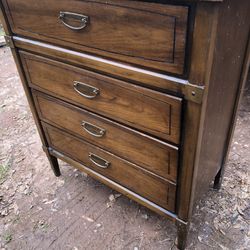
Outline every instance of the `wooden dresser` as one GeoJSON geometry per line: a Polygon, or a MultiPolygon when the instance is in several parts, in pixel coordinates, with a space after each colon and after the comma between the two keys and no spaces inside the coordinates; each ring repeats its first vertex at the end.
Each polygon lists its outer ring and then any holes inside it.
{"type": "Polygon", "coordinates": [[[83,171],[121,193],[175,222],[178,229],[178,248],[184,249],[190,219],[195,202],[205,193],[213,181],[215,189],[220,186],[232,134],[241,91],[244,84],[249,64],[249,52],[250,2],[246,0],[133,1],[127,0],[0,0],[1,17],[6,33],[6,40],[13,53],[32,112],[43,143],[43,147],[56,176],[60,175],[58,158],[83,171]]]}

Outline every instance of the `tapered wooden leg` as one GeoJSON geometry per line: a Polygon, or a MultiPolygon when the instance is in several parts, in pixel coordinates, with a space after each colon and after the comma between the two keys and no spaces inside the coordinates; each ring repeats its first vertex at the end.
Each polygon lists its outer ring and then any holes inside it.
{"type": "Polygon", "coordinates": [[[218,172],[216,176],[215,176],[213,188],[217,190],[219,190],[221,187],[224,174],[223,168],[224,170],[223,166],[218,172]]]}
{"type": "Polygon", "coordinates": [[[59,177],[61,174],[57,158],[51,155],[48,157],[48,158],[52,169],[56,177],[59,177]]]}
{"type": "Polygon", "coordinates": [[[176,222],[177,228],[177,248],[181,250],[184,250],[186,248],[187,240],[188,233],[189,227],[188,223],[182,222],[183,221],[178,221],[176,222]]]}
{"type": "Polygon", "coordinates": [[[57,158],[50,154],[49,149],[45,147],[43,147],[44,150],[50,163],[52,169],[56,177],[59,177],[61,174],[57,158]]]}

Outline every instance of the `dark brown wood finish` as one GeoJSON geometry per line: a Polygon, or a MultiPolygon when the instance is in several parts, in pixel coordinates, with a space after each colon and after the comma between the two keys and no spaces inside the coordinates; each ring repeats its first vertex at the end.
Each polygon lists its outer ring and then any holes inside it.
{"type": "Polygon", "coordinates": [[[175,192],[176,188],[174,183],[168,182],[157,178],[153,175],[139,167],[112,154],[75,137],[61,131],[51,126],[43,124],[50,147],[64,153],[74,160],[79,161],[84,165],[120,184],[163,207],[173,212],[175,211],[175,192]],[[110,163],[105,169],[92,162],[90,154],[96,155],[96,159],[92,157],[99,165],[103,166],[105,164],[98,162],[98,157],[110,163]]]}
{"type": "Polygon", "coordinates": [[[20,49],[48,57],[55,60],[71,64],[78,67],[83,67],[89,70],[100,73],[120,79],[128,81],[140,85],[149,86],[154,89],[159,90],[166,92],[174,92],[179,94],[183,94],[185,87],[188,83],[188,81],[180,78],[174,77],[164,74],[158,73],[153,71],[142,69],[138,67],[130,66],[114,61],[109,60],[94,56],[91,56],[85,53],[76,52],[70,49],[67,49],[53,45],[42,42],[32,40],[21,37],[13,36],[13,41],[16,47],[20,48],[20,49]]]}
{"type": "MultiPolygon", "coordinates": [[[[168,71],[174,73],[182,74],[184,69],[186,36],[188,11],[188,7],[150,3],[111,0],[107,1],[103,0],[96,0],[80,1],[72,0],[69,7],[67,0],[34,0],[28,0],[24,1],[14,0],[3,1],[13,32],[17,34],[73,48],[77,50],[88,52],[106,57],[112,58],[157,70],[168,71]],[[88,16],[89,20],[84,28],[80,30],[74,30],[67,27],[60,21],[59,16],[61,11],[82,14],[88,16]]],[[[82,23],[65,14],[64,22],[76,27],[80,27],[82,23]]]]}
{"type": "MultiPolygon", "coordinates": [[[[179,209],[178,216],[184,220],[190,218],[195,203],[207,190],[217,173],[219,168],[226,161],[220,161],[225,158],[225,153],[229,148],[228,131],[227,126],[231,126],[235,121],[230,120],[233,110],[236,110],[238,106],[237,99],[237,92],[242,89],[242,84],[240,84],[240,79],[235,77],[240,75],[241,70],[244,59],[249,57],[249,52],[246,53],[246,45],[249,40],[249,28],[250,22],[246,22],[247,18],[245,15],[249,12],[249,4],[244,7],[243,0],[240,4],[232,0],[228,0],[222,5],[216,6],[212,6],[208,4],[198,4],[199,8],[197,12],[208,12],[209,17],[214,16],[219,16],[210,21],[212,26],[211,29],[210,48],[206,53],[208,58],[205,68],[203,66],[200,71],[193,68],[193,72],[191,72],[190,77],[196,77],[204,80],[204,85],[206,85],[206,91],[203,100],[202,109],[197,113],[192,115],[195,117],[200,114],[198,129],[198,135],[197,146],[193,163],[193,170],[185,171],[189,176],[181,177],[182,188],[179,191],[184,193],[177,195],[181,198],[185,192],[185,200],[182,199],[179,204],[179,209]],[[232,44],[235,44],[235,39],[241,41],[236,47],[242,52],[232,51],[232,44]],[[242,32],[238,27],[242,27],[246,32],[242,32]],[[192,191],[187,195],[187,188],[192,191]],[[229,64],[232,68],[228,72],[229,64]],[[225,32],[225,27],[227,27],[228,32],[225,32]],[[186,181],[192,178],[192,182],[186,181]],[[240,57],[238,53],[241,53],[240,57]]],[[[188,168],[186,158],[184,154],[182,167],[183,166],[188,168]]],[[[180,234],[179,238],[183,238],[182,233],[183,233],[182,226],[180,226],[180,234]]],[[[184,150],[188,145],[186,141],[183,146],[184,150]]],[[[207,14],[205,13],[199,18],[203,19],[207,14]]],[[[199,19],[197,14],[198,23],[202,23],[199,19]]],[[[191,61],[195,63],[196,59],[191,61]]],[[[190,128],[187,125],[186,129],[190,128]]]]}
{"type": "MultiPolygon", "coordinates": [[[[78,41],[78,36],[68,30],[58,21],[54,28],[57,37],[50,33],[55,14],[60,6],[65,6],[66,1],[51,1],[51,10],[47,12],[46,0],[40,0],[36,6],[28,6],[31,0],[24,2],[16,0],[0,0],[1,12],[0,16],[7,32],[8,38],[43,144],[44,148],[56,176],[60,174],[57,157],[88,173],[95,178],[162,215],[166,216],[176,222],[178,230],[178,247],[184,250],[191,213],[197,199],[203,195],[216,175],[216,186],[220,185],[234,124],[241,92],[249,63],[249,39],[250,21],[248,17],[250,10],[250,2],[242,0],[207,0],[127,1],[109,0],[106,5],[105,0],[71,1],[78,4],[70,9],[75,12],[75,6],[84,6],[94,15],[86,29],[86,34],[79,33],[85,38],[78,41]],[[92,100],[82,97],[73,90],[72,85],[77,80],[101,90],[92,100]],[[88,154],[90,150],[110,162],[114,169],[100,169],[89,162],[88,154]],[[106,131],[102,138],[95,138],[81,128],[82,119],[106,131]],[[46,18],[47,26],[43,27],[38,25],[37,13],[46,18]],[[116,23],[111,24],[109,18],[105,23],[100,20],[111,12],[116,23]],[[108,37],[104,31],[112,28],[115,35],[108,37]],[[101,13],[97,8],[105,3],[106,9],[101,13]],[[183,74],[185,70],[185,74],[178,78],[167,73],[183,74]],[[176,27],[171,24],[172,17],[176,17],[176,27]],[[179,58],[170,62],[171,53],[179,58]],[[43,119],[47,137],[39,119],[43,119]],[[166,140],[179,146],[174,146],[163,141],[158,138],[166,140]],[[100,36],[100,40],[95,39],[96,34],[100,36]],[[23,13],[18,12],[23,5],[23,13]],[[150,33],[149,40],[144,38],[150,33]],[[96,33],[90,34],[91,28],[96,33]],[[178,38],[171,42],[172,37],[178,38]],[[131,27],[138,27],[132,31],[131,27]],[[178,33],[170,34],[174,30],[178,33]],[[91,44],[97,48],[90,48],[91,44]],[[124,23],[130,24],[127,28],[124,23]],[[179,162],[178,172],[176,166],[179,162]],[[145,183],[149,183],[145,189],[145,183]]],[[[80,24],[68,19],[73,25],[80,24]]]]}
{"type": "Polygon", "coordinates": [[[129,161],[145,168],[154,173],[172,181],[176,182],[178,161],[178,148],[159,140],[136,131],[84,110],[68,104],[59,100],[40,93],[34,90],[33,94],[37,109],[42,120],[55,126],[63,129],[84,139],[129,161]],[[87,131],[83,128],[82,124],[83,122],[91,125],[86,127],[87,131]],[[100,135],[100,129],[105,132],[100,135]],[[91,134],[91,132],[97,134],[97,136],[91,134]],[[94,126],[98,129],[93,130],[94,126]]]}
{"type": "Polygon", "coordinates": [[[204,127],[202,133],[201,149],[199,155],[199,166],[197,176],[197,185],[194,191],[196,201],[207,191],[209,186],[214,179],[217,173],[224,165],[226,161],[225,159],[229,148],[231,130],[235,123],[235,113],[239,104],[238,102],[244,81],[245,82],[244,75],[248,71],[249,57],[248,45],[249,41],[250,21],[249,17],[250,9],[250,3],[246,5],[244,0],[235,1],[231,0],[224,0],[224,3],[219,10],[219,16],[216,41],[214,58],[212,67],[210,83],[208,91],[206,110],[202,111],[205,116],[204,127]]]}
{"type": "Polygon", "coordinates": [[[217,174],[216,175],[214,181],[214,189],[215,189],[219,190],[221,187],[225,170],[226,164],[227,163],[230,150],[230,146],[232,142],[236,125],[238,114],[239,109],[238,108],[240,104],[243,95],[244,89],[245,86],[247,81],[247,77],[249,73],[250,63],[250,39],[248,39],[248,46],[246,52],[241,75],[238,88],[237,95],[235,100],[235,104],[232,116],[230,129],[229,127],[227,138],[225,142],[225,152],[223,156],[221,167],[217,174]]]}
{"type": "Polygon", "coordinates": [[[196,8],[196,13],[193,34],[193,39],[191,57],[191,61],[189,79],[190,82],[197,85],[208,85],[209,83],[210,72],[212,63],[212,58],[214,54],[214,41],[216,36],[216,32],[218,21],[218,10],[217,5],[211,5],[211,3],[200,3],[196,8]]]}
{"type": "Polygon", "coordinates": [[[178,195],[177,206],[179,218],[186,221],[190,218],[193,205],[193,189],[197,180],[195,177],[199,167],[197,164],[197,158],[199,153],[205,113],[201,111],[204,110],[206,106],[206,101],[209,82],[210,78],[214,52],[215,37],[217,26],[218,9],[213,5],[206,3],[202,3],[197,6],[195,28],[193,34],[196,37],[201,31],[201,39],[197,39],[197,42],[193,44],[193,51],[199,51],[199,48],[204,48],[203,33],[207,34],[206,30],[202,30],[200,26],[201,25],[210,31],[210,37],[206,38],[211,42],[207,43],[206,55],[204,64],[206,64],[206,70],[203,66],[196,69],[192,64],[197,65],[197,63],[201,58],[199,53],[193,53],[192,57],[190,77],[196,77],[205,81],[202,85],[206,85],[205,93],[203,97],[203,101],[202,105],[197,105],[196,103],[189,101],[186,102],[184,108],[184,114],[183,121],[185,125],[183,128],[183,132],[181,152],[181,165],[182,169],[179,176],[179,181],[180,185],[178,189],[178,195]],[[203,17],[206,16],[210,18],[204,22],[203,17]]]}
{"type": "Polygon", "coordinates": [[[201,146],[201,137],[203,129],[205,115],[204,111],[206,107],[206,102],[213,60],[215,39],[216,35],[218,18],[218,6],[205,3],[200,3],[196,9],[196,16],[193,33],[193,44],[190,71],[190,80],[193,80],[197,84],[206,86],[205,92],[203,96],[203,101],[202,105],[197,105],[196,103],[189,101],[186,102],[184,108],[184,124],[181,151],[181,169],[178,182],[179,186],[177,192],[177,210],[178,218],[176,222],[178,235],[178,245],[179,249],[184,249],[187,243],[187,239],[189,227],[189,221],[193,210],[194,202],[194,192],[197,180],[197,170],[203,166],[198,164],[198,159],[201,146]]]}
{"type": "Polygon", "coordinates": [[[180,136],[181,102],[180,98],[174,97],[139,87],[97,74],[54,61],[33,55],[21,52],[21,56],[28,81],[30,86],[37,89],[53,95],[75,104],[93,111],[141,130],[178,144],[180,136]],[[73,85],[74,81],[76,81],[99,89],[99,94],[90,99],[82,96],[76,92],[73,85]]]}

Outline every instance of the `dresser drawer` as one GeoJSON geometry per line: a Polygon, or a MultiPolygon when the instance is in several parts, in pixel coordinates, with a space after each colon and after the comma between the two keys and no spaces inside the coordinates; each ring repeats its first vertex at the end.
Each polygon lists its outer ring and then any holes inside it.
{"type": "Polygon", "coordinates": [[[21,55],[28,81],[31,87],[35,88],[73,103],[77,105],[98,113],[143,131],[178,144],[180,136],[181,99],[164,94],[124,82],[108,77],[81,69],[62,63],[54,61],[22,52],[21,55]]]}
{"type": "Polygon", "coordinates": [[[179,74],[183,73],[185,57],[186,37],[187,27],[188,7],[162,4],[148,3],[143,2],[110,0],[84,1],[74,0],[70,1],[70,6],[67,0],[5,0],[3,1],[13,32],[17,34],[49,42],[103,56],[121,61],[138,65],[157,70],[166,71],[179,74]]]}
{"type": "Polygon", "coordinates": [[[62,128],[94,144],[103,148],[148,170],[160,176],[173,181],[176,183],[178,159],[178,148],[121,125],[84,110],[68,104],[59,100],[40,93],[34,90],[33,95],[40,118],[44,121],[60,128],[62,128]]]}
{"type": "Polygon", "coordinates": [[[85,166],[91,168],[114,181],[124,186],[142,196],[169,210],[174,211],[175,205],[175,201],[176,187],[173,183],[157,178],[139,167],[110,153],[84,141],[72,136],[53,127],[45,124],[42,124],[46,132],[50,147],[67,155],[73,159],[80,162],[85,166]]]}

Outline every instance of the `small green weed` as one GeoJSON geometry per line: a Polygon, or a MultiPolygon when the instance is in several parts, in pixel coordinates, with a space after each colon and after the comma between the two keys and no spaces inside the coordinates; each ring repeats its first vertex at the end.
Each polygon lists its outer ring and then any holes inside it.
{"type": "Polygon", "coordinates": [[[16,215],[14,219],[11,221],[15,224],[18,223],[20,220],[20,216],[18,215],[16,215]]]}
{"type": "Polygon", "coordinates": [[[7,173],[10,167],[9,164],[0,164],[0,184],[1,184],[6,176],[7,173]]]}
{"type": "Polygon", "coordinates": [[[3,239],[6,244],[10,242],[12,239],[12,234],[8,233],[6,233],[3,237],[3,239]]]}
{"type": "Polygon", "coordinates": [[[49,227],[49,226],[50,225],[43,220],[39,220],[41,221],[37,221],[33,228],[34,230],[39,229],[43,231],[43,232],[47,232],[49,227]]]}
{"type": "Polygon", "coordinates": [[[0,36],[4,36],[5,34],[5,33],[1,25],[0,26],[0,36]]]}

